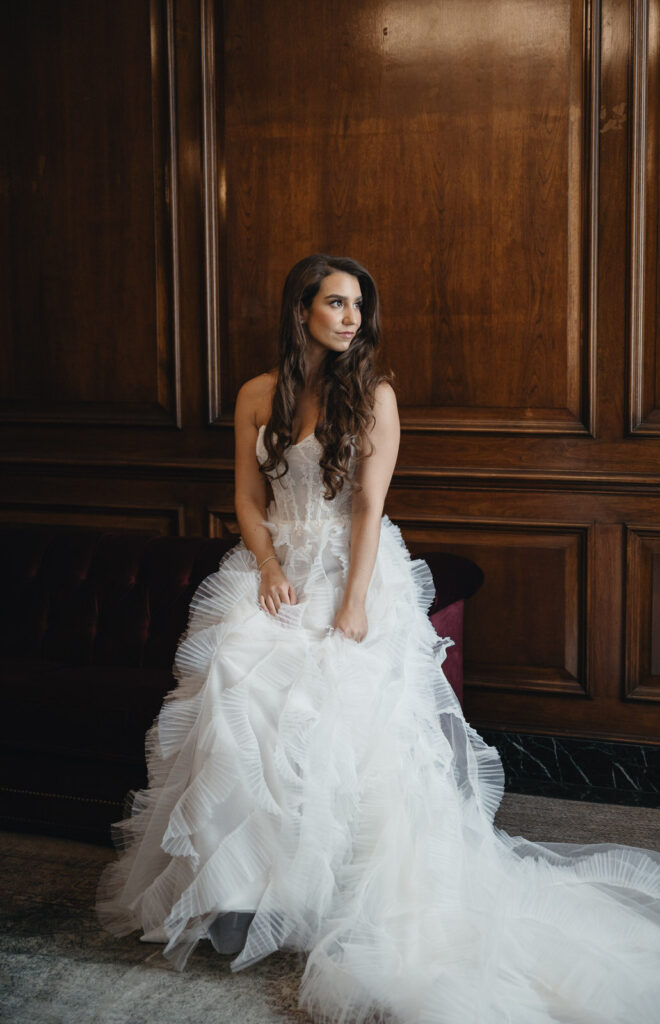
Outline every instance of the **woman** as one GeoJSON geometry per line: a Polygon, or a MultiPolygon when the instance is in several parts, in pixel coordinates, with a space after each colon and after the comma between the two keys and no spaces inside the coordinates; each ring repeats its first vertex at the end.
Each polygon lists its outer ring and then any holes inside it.
{"type": "Polygon", "coordinates": [[[466,722],[441,667],[450,639],[438,641],[426,614],[435,593],[428,565],[411,557],[382,508],[398,452],[399,426],[394,391],[372,366],[379,335],[377,290],[369,274],[355,261],[315,255],[295,265],[284,284],[277,369],[245,383],[236,402],[236,507],[242,538],[195,593],[174,668],[178,682],[148,736],[149,788],[136,795],[131,818],[115,826],[126,853],[104,875],[99,905],[101,920],[118,935],[142,927],[144,940],[166,942],[164,953],[181,968],[199,938],[209,938],[219,951],[234,951],[236,971],[283,947],[308,952],[300,1004],[325,1021],[362,1021],[383,1013],[396,1022],[547,1024],[558,1022],[657,1023],[660,1003],[660,854],[624,846],[533,843],[495,829],[492,821],[503,792],[502,762],[466,722]]]}

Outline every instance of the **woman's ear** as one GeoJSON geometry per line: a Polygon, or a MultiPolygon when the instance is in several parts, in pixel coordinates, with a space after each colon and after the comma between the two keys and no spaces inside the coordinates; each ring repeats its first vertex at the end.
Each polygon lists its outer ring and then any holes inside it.
{"type": "Polygon", "coordinates": [[[299,308],[299,320],[301,324],[305,324],[307,322],[308,314],[308,310],[301,304],[299,308]]]}

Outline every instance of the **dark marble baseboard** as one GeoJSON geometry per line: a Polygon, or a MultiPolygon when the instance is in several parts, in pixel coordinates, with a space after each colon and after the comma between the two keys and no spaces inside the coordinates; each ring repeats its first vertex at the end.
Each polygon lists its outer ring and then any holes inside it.
{"type": "Polygon", "coordinates": [[[487,743],[496,747],[502,759],[506,780],[506,790],[510,792],[598,802],[653,807],[660,807],[660,746],[656,746],[591,739],[502,732],[494,730],[477,730],[487,743]]]}

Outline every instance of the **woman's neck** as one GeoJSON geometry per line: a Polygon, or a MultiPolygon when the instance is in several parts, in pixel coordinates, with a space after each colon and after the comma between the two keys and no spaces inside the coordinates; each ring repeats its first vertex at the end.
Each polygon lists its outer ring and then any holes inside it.
{"type": "Polygon", "coordinates": [[[304,365],[303,369],[304,383],[303,385],[304,391],[320,397],[322,386],[322,372],[327,350],[312,340],[309,340],[304,355],[304,365]]]}

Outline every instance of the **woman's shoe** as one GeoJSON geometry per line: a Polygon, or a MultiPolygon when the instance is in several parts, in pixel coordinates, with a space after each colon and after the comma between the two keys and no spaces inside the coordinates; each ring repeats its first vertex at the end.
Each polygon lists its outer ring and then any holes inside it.
{"type": "Polygon", "coordinates": [[[216,951],[223,955],[236,955],[242,950],[245,944],[247,933],[254,916],[254,912],[226,912],[218,915],[208,931],[208,935],[216,951]]]}
{"type": "Polygon", "coordinates": [[[169,937],[165,931],[161,928],[156,928],[140,936],[140,941],[147,943],[166,943],[169,941],[169,937]]]}

